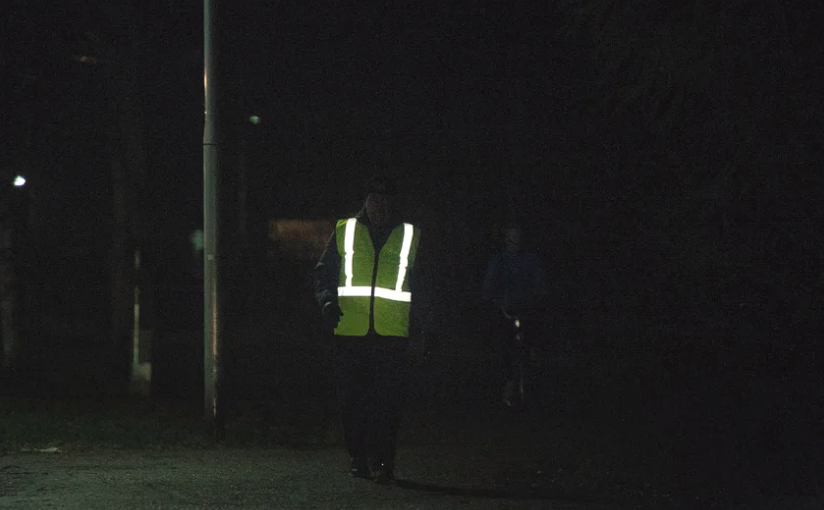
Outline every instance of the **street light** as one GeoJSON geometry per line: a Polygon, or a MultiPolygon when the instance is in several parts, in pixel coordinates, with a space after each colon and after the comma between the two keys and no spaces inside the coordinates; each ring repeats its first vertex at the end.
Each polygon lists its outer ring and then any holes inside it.
{"type": "MultiPolygon", "coordinates": [[[[238,233],[241,246],[246,247],[248,243],[248,230],[247,226],[248,220],[248,204],[247,166],[248,160],[250,131],[244,130],[240,143],[241,148],[240,152],[239,167],[238,204],[239,205],[238,218],[238,233]]],[[[253,126],[258,126],[263,120],[257,115],[253,114],[248,117],[248,122],[253,126]]]]}
{"type": "Polygon", "coordinates": [[[20,175],[16,175],[14,179],[13,184],[16,187],[23,187],[26,183],[26,178],[20,175]]]}

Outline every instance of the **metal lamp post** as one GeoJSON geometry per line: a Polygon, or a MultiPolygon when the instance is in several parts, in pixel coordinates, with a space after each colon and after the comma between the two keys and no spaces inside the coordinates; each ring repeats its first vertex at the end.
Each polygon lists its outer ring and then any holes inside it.
{"type": "Polygon", "coordinates": [[[220,185],[222,181],[221,154],[221,139],[218,104],[219,83],[217,31],[216,0],[204,0],[204,96],[205,100],[203,145],[204,241],[204,399],[206,419],[214,426],[215,438],[221,440],[225,433],[225,414],[222,390],[223,377],[222,338],[224,320],[220,283],[223,241],[220,226],[220,185]]]}

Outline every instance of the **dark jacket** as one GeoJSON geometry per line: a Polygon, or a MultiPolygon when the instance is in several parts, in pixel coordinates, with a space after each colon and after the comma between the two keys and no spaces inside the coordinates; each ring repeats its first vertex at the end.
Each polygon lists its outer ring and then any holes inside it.
{"type": "Polygon", "coordinates": [[[509,313],[518,314],[539,308],[547,293],[544,268],[538,255],[533,253],[525,252],[503,252],[496,255],[490,260],[484,280],[483,291],[485,300],[492,301],[503,308],[509,313]]]}

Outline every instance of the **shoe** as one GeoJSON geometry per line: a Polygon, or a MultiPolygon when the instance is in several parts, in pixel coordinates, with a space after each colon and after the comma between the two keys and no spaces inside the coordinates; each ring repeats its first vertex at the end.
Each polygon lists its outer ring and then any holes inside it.
{"type": "Polygon", "coordinates": [[[350,476],[357,478],[369,478],[371,473],[369,468],[367,459],[363,457],[352,457],[350,464],[350,476]]]}
{"type": "Polygon", "coordinates": [[[381,485],[386,485],[395,479],[394,472],[394,468],[391,463],[383,462],[376,462],[376,465],[374,479],[375,483],[381,485]]]}

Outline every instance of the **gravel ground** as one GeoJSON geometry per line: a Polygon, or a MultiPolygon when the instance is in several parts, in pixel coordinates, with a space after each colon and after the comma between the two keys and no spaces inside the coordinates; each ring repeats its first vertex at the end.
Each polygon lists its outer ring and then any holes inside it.
{"type": "Polygon", "coordinates": [[[582,445],[585,433],[569,418],[577,413],[560,409],[550,414],[540,410],[514,411],[491,405],[458,406],[447,401],[436,404],[417,400],[410,405],[401,434],[396,484],[382,487],[370,481],[350,478],[347,474],[348,461],[340,443],[325,446],[249,448],[223,446],[153,450],[98,448],[47,453],[15,452],[0,457],[0,509],[28,510],[55,509],[77,510],[116,509],[374,509],[598,509],[638,508],[643,499],[627,493],[627,487],[639,485],[634,474],[622,482],[604,457],[593,457],[591,452],[606,450],[594,440],[582,445]]]}
{"type": "MultiPolygon", "coordinates": [[[[347,477],[347,460],[331,422],[328,357],[321,343],[249,343],[250,355],[238,359],[262,359],[261,363],[237,366],[245,385],[236,384],[236,395],[256,389],[269,409],[258,430],[317,430],[318,440],[299,444],[275,436],[270,446],[256,449],[224,446],[191,449],[143,450],[101,448],[53,453],[0,453],[0,509],[55,509],[78,510],[111,509],[424,509],[658,509],[729,509],[718,492],[739,484],[741,462],[718,461],[730,453],[722,442],[717,450],[701,450],[697,438],[683,432],[704,429],[685,425],[672,400],[641,394],[616,374],[600,374],[598,365],[587,358],[546,356],[537,390],[542,404],[531,410],[511,411],[499,406],[493,356],[464,338],[446,343],[436,359],[416,371],[415,386],[401,431],[397,484],[385,487],[347,477]]],[[[814,497],[783,499],[777,495],[738,505],[739,509],[822,508],[814,497]]]]}
{"type": "Polygon", "coordinates": [[[448,509],[452,508],[497,509],[610,509],[623,507],[602,503],[564,500],[544,492],[502,487],[497,489],[472,487],[469,482],[481,478],[477,472],[456,469],[451,455],[439,456],[434,449],[421,447],[402,451],[403,468],[399,473],[400,482],[393,486],[379,486],[369,481],[349,478],[343,471],[345,460],[338,449],[300,451],[283,449],[260,451],[242,449],[164,452],[160,453],[113,451],[77,454],[16,454],[0,458],[0,508],[20,510],[60,509],[73,510],[117,509],[349,509],[448,509]]]}

